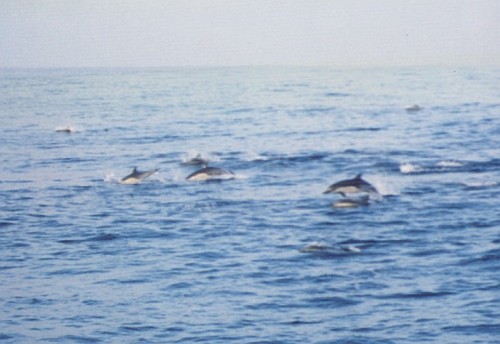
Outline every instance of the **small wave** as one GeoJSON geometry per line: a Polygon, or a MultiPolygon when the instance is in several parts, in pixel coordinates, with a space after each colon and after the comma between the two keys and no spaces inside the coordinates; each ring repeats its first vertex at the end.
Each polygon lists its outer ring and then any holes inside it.
{"type": "Polygon", "coordinates": [[[107,233],[104,233],[88,238],[87,241],[111,241],[119,238],[121,236],[114,234],[107,233]]]}
{"type": "Polygon", "coordinates": [[[464,164],[458,161],[452,160],[446,160],[442,161],[439,161],[436,165],[436,166],[441,167],[460,167],[464,166],[464,164]]]}
{"type": "Polygon", "coordinates": [[[354,127],[352,128],[345,129],[342,131],[347,132],[373,132],[385,130],[381,127],[354,127]]]}
{"type": "Polygon", "coordinates": [[[454,295],[454,293],[447,291],[439,291],[435,292],[431,291],[416,291],[418,292],[402,293],[397,293],[382,295],[377,297],[377,298],[384,299],[412,299],[433,298],[437,298],[449,296],[454,295]]]}
{"type": "Polygon", "coordinates": [[[467,258],[461,261],[460,265],[468,265],[485,264],[489,264],[496,265],[500,260],[500,249],[494,249],[486,252],[481,253],[479,256],[471,258],[467,258]]]}
{"type": "Polygon", "coordinates": [[[77,244],[87,242],[102,242],[115,240],[119,238],[119,235],[107,233],[103,233],[91,237],[80,239],[68,239],[58,240],[57,242],[64,244],[77,244]]]}
{"type": "Polygon", "coordinates": [[[321,107],[323,106],[319,106],[315,107],[307,107],[303,109],[298,111],[297,114],[316,115],[324,114],[328,114],[333,112],[337,109],[335,107],[327,106],[321,107]]]}
{"type": "Polygon", "coordinates": [[[486,333],[497,336],[500,331],[500,324],[488,324],[484,323],[486,324],[469,325],[451,326],[443,327],[442,330],[448,331],[466,334],[476,335],[479,333],[486,333]]]}
{"type": "Polygon", "coordinates": [[[130,279],[118,280],[116,281],[120,284],[141,284],[150,282],[150,279],[148,278],[134,278],[130,279]]]}
{"type": "Polygon", "coordinates": [[[317,297],[311,298],[304,300],[309,304],[319,307],[323,309],[328,308],[332,308],[336,309],[340,307],[344,307],[357,305],[361,303],[361,301],[345,298],[333,296],[331,297],[317,297]]]}
{"type": "Polygon", "coordinates": [[[232,108],[234,109],[229,109],[224,112],[227,114],[235,114],[246,113],[250,113],[256,109],[252,108],[232,108]]]}
{"type": "Polygon", "coordinates": [[[66,335],[61,337],[55,338],[51,338],[47,341],[51,342],[51,341],[55,342],[68,343],[66,342],[81,343],[97,343],[101,342],[101,339],[94,337],[81,336],[73,335],[66,335]]]}
{"type": "Polygon", "coordinates": [[[131,324],[129,325],[124,325],[120,327],[121,330],[131,332],[139,332],[155,330],[158,328],[154,326],[146,326],[137,324],[131,324]]]}
{"type": "Polygon", "coordinates": [[[349,93],[337,92],[328,92],[324,94],[326,95],[324,96],[329,97],[347,97],[351,95],[349,93]]]}
{"type": "Polygon", "coordinates": [[[495,181],[489,181],[491,180],[486,181],[476,180],[474,181],[464,182],[463,185],[471,189],[478,189],[483,188],[494,187],[500,185],[500,183],[495,181]]]}

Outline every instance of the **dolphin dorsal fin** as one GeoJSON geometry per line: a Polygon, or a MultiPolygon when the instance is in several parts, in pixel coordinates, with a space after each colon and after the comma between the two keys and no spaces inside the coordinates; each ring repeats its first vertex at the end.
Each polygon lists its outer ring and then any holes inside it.
{"type": "Polygon", "coordinates": [[[360,173],[353,179],[357,180],[361,180],[362,178],[362,173],[360,173]]]}
{"type": "Polygon", "coordinates": [[[137,167],[134,167],[133,169],[133,173],[136,173],[137,171],[137,167]]]}

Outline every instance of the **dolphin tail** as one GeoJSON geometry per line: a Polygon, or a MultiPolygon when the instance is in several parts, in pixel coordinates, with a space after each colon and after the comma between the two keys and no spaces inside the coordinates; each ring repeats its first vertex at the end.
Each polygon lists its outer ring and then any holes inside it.
{"type": "Polygon", "coordinates": [[[332,188],[330,187],[329,187],[322,193],[324,194],[328,194],[333,192],[332,188]]]}

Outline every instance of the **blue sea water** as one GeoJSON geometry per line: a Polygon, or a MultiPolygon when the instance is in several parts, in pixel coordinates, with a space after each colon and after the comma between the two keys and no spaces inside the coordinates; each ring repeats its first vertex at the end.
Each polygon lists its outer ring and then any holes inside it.
{"type": "Polygon", "coordinates": [[[0,339],[2,343],[496,343],[500,342],[500,69],[403,68],[353,69],[282,67],[244,67],[238,68],[84,69],[2,69],[0,73],[0,339]],[[331,207],[342,196],[321,194],[330,184],[361,173],[383,196],[362,207],[341,209],[331,207]],[[210,158],[212,164],[234,171],[236,179],[216,182],[188,182],[184,178],[196,169],[181,162],[198,154],[210,158]],[[159,168],[159,172],[138,185],[123,185],[118,182],[136,166],[141,170],[159,168]],[[417,103],[421,111],[405,110],[417,103]],[[71,127],[72,133],[55,131],[71,127]]]}

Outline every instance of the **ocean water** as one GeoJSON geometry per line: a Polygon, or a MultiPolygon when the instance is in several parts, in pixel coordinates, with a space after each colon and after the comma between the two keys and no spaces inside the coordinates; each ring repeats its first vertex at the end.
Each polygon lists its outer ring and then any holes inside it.
{"type": "Polygon", "coordinates": [[[405,68],[353,69],[281,67],[238,68],[86,69],[0,69],[0,341],[6,343],[496,343],[500,342],[500,69],[405,68]],[[382,194],[366,206],[342,209],[331,206],[343,196],[322,194],[330,184],[360,174],[382,194]],[[213,182],[188,182],[184,178],[196,169],[181,163],[199,154],[209,158],[212,164],[235,172],[236,179],[213,182]],[[158,173],[136,185],[123,185],[118,182],[136,166],[141,170],[160,168],[158,173]],[[419,111],[405,110],[417,103],[419,111]]]}

